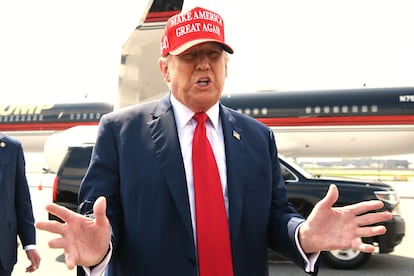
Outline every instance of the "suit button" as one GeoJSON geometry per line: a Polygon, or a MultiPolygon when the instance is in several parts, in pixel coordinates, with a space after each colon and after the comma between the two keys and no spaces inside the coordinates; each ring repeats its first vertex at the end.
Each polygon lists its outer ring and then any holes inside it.
{"type": "Polygon", "coordinates": [[[190,267],[194,267],[196,264],[196,262],[194,258],[189,258],[188,261],[189,261],[189,265],[190,267]]]}

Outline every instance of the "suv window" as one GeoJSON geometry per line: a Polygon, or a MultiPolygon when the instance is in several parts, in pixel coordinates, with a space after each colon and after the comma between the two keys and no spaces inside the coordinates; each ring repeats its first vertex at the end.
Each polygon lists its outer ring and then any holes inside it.
{"type": "MultiPolygon", "coordinates": [[[[61,163],[54,181],[52,194],[53,202],[70,209],[71,210],[76,212],[78,205],[78,194],[81,182],[88,168],[93,147],[92,145],[87,144],[79,146],[69,147],[67,152],[61,163]]],[[[49,219],[61,221],[60,219],[49,213],[49,219]]]]}
{"type": "Polygon", "coordinates": [[[296,176],[289,170],[285,167],[286,166],[281,165],[281,170],[282,176],[285,182],[288,181],[296,181],[298,180],[296,176]]]}
{"type": "Polygon", "coordinates": [[[67,177],[76,176],[80,176],[85,174],[89,164],[90,159],[85,157],[90,157],[91,153],[92,147],[74,147],[69,149],[68,153],[65,159],[62,163],[61,170],[58,174],[62,177],[69,176],[67,177]]]}

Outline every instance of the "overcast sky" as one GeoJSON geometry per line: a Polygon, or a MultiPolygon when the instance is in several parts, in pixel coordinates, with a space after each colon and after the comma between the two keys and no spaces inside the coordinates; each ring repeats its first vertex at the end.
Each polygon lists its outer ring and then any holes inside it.
{"type": "MultiPolygon", "coordinates": [[[[200,4],[218,11],[224,17],[227,41],[235,51],[230,63],[226,91],[236,91],[240,92],[269,89],[290,90],[367,87],[414,86],[414,29],[413,1],[391,0],[308,0],[202,1],[198,0],[200,4]]],[[[68,100],[79,101],[86,95],[93,100],[105,100],[114,98],[117,90],[118,73],[122,46],[139,22],[147,4],[144,0],[14,0],[3,2],[0,6],[0,67],[1,75],[0,88],[2,100],[34,101],[43,98],[60,101],[68,100]]],[[[185,1],[185,6],[192,6],[195,0],[185,1]]]]}

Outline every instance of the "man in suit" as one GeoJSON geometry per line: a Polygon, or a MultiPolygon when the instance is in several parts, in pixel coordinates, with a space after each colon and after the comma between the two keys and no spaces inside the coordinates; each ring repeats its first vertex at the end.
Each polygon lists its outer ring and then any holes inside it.
{"type": "MultiPolygon", "coordinates": [[[[50,240],[51,248],[64,248],[69,269],[81,264],[87,272],[98,273],[106,269],[108,275],[268,275],[267,248],[272,248],[291,260],[308,272],[315,275],[318,270],[318,257],[321,250],[349,248],[370,252],[374,250],[373,246],[361,243],[359,237],[377,235],[385,232],[385,227],[361,227],[377,222],[390,219],[392,214],[385,212],[359,216],[363,213],[380,208],[383,204],[379,201],[366,202],[337,209],[332,207],[338,196],[337,187],[331,186],[325,198],[314,209],[308,220],[302,219],[288,202],[286,190],[281,175],[274,135],[268,127],[249,117],[223,106],[219,102],[227,72],[228,55],[234,52],[225,42],[223,21],[219,14],[199,7],[170,18],[161,39],[160,71],[171,92],[159,100],[126,108],[104,116],[101,121],[89,168],[83,181],[80,192],[80,215],[53,204],[47,207],[48,211],[62,218],[68,224],[64,225],[54,222],[39,222],[37,228],[61,234],[62,238],[50,240]],[[198,235],[203,230],[197,229],[198,219],[192,151],[193,137],[198,123],[193,119],[194,113],[206,113],[208,117],[206,125],[208,139],[214,153],[221,181],[222,201],[226,214],[230,239],[230,272],[209,274],[201,272],[199,260],[201,244],[198,235]]],[[[216,238],[212,234],[208,243],[214,243],[216,238]]],[[[213,222],[206,231],[213,230],[213,222]]]]}
{"type": "Polygon", "coordinates": [[[32,209],[30,194],[25,172],[25,164],[23,152],[20,142],[13,138],[0,132],[0,231],[0,276],[11,275],[13,268],[17,261],[17,236],[19,237],[22,244],[31,263],[31,265],[26,268],[26,272],[33,272],[39,267],[40,261],[40,257],[35,247],[36,240],[35,235],[34,219],[32,209]]]}

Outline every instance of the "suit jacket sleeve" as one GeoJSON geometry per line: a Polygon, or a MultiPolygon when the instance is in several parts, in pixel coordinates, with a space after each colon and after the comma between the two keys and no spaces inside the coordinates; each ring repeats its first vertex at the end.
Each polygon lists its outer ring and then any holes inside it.
{"type": "Polygon", "coordinates": [[[31,200],[29,188],[26,176],[25,167],[25,162],[22,148],[20,143],[18,143],[17,151],[16,172],[16,176],[15,180],[16,190],[15,199],[18,231],[18,235],[24,247],[29,244],[36,244],[35,230],[34,225],[34,220],[31,200]]]}

